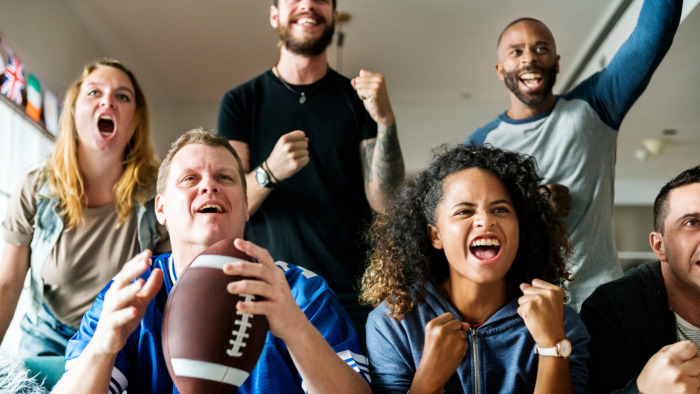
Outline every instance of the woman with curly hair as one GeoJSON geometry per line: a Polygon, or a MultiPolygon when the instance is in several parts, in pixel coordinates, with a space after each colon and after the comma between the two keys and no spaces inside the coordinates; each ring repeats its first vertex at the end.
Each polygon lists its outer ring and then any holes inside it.
{"type": "Polygon", "coordinates": [[[27,271],[31,277],[25,315],[20,324],[23,334],[19,347],[19,356],[64,355],[67,342],[75,333],[84,315],[104,286],[119,272],[123,264],[140,251],[148,249],[164,252],[169,250],[167,230],[157,223],[153,202],[159,164],[151,146],[148,107],[143,93],[133,74],[122,63],[112,60],[104,60],[87,64],[79,78],[71,85],[65,95],[59,134],[52,152],[42,167],[29,172],[21,179],[8,203],[8,214],[2,226],[2,234],[6,244],[0,266],[0,338],[1,341],[14,315],[27,271]]]}
{"type": "Polygon", "coordinates": [[[565,293],[560,287],[572,278],[565,265],[572,249],[567,234],[550,205],[551,194],[538,175],[535,160],[527,156],[492,148],[461,145],[453,148],[444,146],[436,152],[429,167],[397,191],[386,213],[376,219],[368,235],[372,247],[369,266],[363,276],[361,300],[375,307],[367,323],[367,340],[374,393],[473,393],[586,393],[588,383],[587,348],[590,337],[575,310],[565,304],[565,293]]]}

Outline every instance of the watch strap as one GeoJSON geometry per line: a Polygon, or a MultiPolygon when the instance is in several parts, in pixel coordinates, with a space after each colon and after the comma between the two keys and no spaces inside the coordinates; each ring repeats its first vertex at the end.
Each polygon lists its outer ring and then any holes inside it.
{"type": "Polygon", "coordinates": [[[559,352],[556,346],[555,347],[547,348],[540,348],[537,344],[535,347],[535,354],[538,354],[542,356],[550,356],[557,357],[559,356],[559,352]]]}

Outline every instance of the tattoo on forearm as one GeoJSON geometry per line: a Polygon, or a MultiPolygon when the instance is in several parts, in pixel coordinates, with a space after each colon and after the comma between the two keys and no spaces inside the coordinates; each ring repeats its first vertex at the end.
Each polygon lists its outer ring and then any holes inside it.
{"type": "Polygon", "coordinates": [[[397,129],[395,125],[391,125],[387,129],[385,133],[377,138],[377,144],[379,151],[376,160],[372,163],[374,172],[372,175],[376,175],[378,179],[380,190],[384,193],[389,193],[400,184],[404,177],[405,173],[404,162],[398,138],[397,129]]]}
{"type": "Polygon", "coordinates": [[[367,172],[365,176],[365,186],[369,185],[371,183],[373,174],[372,171],[372,162],[376,141],[374,140],[368,140],[363,148],[363,154],[364,164],[367,172]]]}

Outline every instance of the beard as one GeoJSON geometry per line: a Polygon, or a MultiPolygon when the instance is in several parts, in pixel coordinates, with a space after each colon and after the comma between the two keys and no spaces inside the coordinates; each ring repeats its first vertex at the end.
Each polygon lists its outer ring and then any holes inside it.
{"type": "Polygon", "coordinates": [[[550,67],[539,67],[527,66],[511,72],[504,72],[504,82],[507,88],[523,103],[531,107],[538,107],[548,97],[551,92],[556,81],[557,72],[555,63],[550,67]],[[519,76],[529,72],[535,72],[543,75],[543,84],[536,92],[525,92],[521,90],[519,85],[520,81],[519,76]]]}
{"type": "MultiPolygon", "coordinates": [[[[314,57],[322,54],[331,43],[333,38],[335,28],[333,24],[326,24],[326,20],[323,16],[319,15],[313,12],[303,14],[310,14],[317,18],[319,24],[323,25],[324,29],[320,36],[316,38],[301,39],[294,37],[290,22],[284,25],[280,23],[278,30],[278,35],[281,43],[291,52],[297,55],[308,57],[314,57]]],[[[299,19],[300,13],[289,18],[290,21],[299,19]]]]}

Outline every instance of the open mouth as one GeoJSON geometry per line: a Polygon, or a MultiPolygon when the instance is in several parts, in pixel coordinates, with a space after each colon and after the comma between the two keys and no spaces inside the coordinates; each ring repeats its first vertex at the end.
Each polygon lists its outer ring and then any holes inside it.
{"type": "Polygon", "coordinates": [[[526,87],[530,90],[534,90],[538,88],[542,85],[543,79],[542,73],[536,72],[526,72],[520,76],[520,82],[526,87]]]}
{"type": "Polygon", "coordinates": [[[220,205],[216,204],[207,204],[203,206],[196,212],[203,213],[223,213],[224,211],[222,207],[220,205]]]}
{"type": "Polygon", "coordinates": [[[111,116],[107,115],[102,115],[98,121],[97,125],[100,132],[103,136],[108,137],[112,135],[114,131],[115,127],[114,122],[111,116]]]}
{"type": "Polygon", "coordinates": [[[496,238],[492,238],[479,238],[475,240],[469,245],[469,249],[472,255],[473,255],[478,259],[483,261],[487,261],[492,260],[498,256],[500,252],[501,248],[500,242],[496,238]]]}
{"type": "Polygon", "coordinates": [[[298,19],[297,19],[295,23],[302,26],[315,26],[318,24],[318,20],[316,18],[312,17],[305,16],[298,19]]]}

